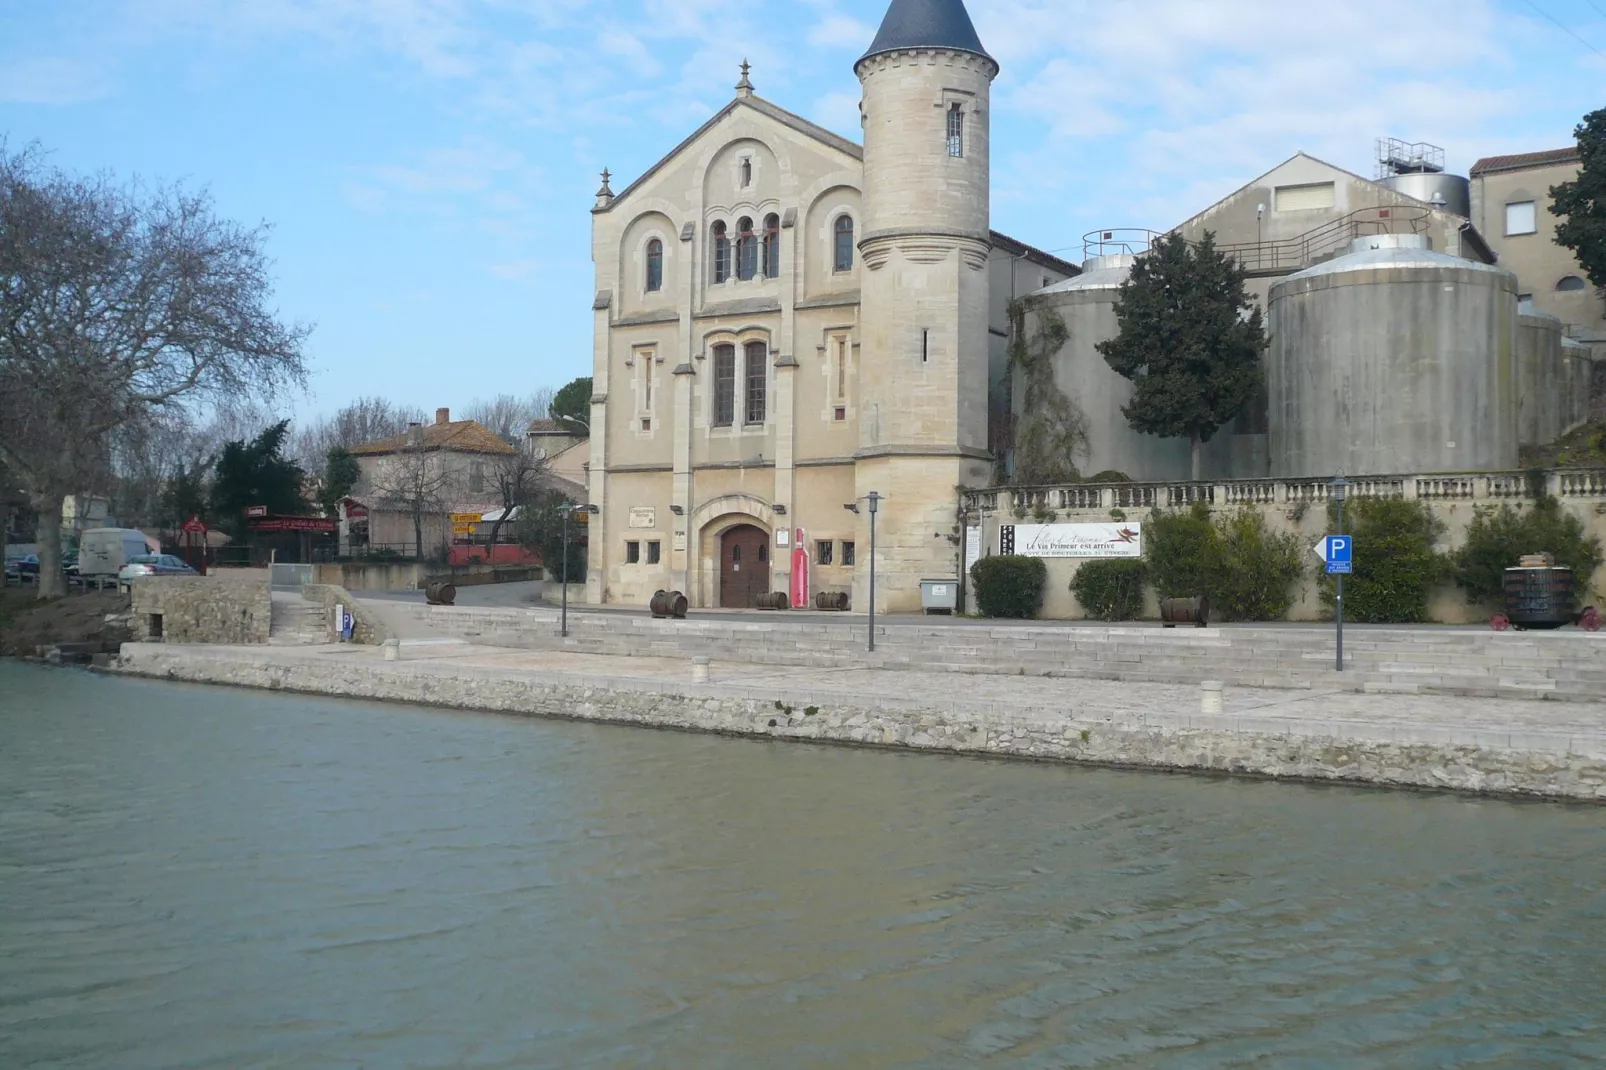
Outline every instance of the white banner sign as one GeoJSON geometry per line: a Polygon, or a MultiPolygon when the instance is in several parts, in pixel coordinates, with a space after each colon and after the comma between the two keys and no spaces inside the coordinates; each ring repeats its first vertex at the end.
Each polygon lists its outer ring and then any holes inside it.
{"type": "Polygon", "coordinates": [[[1000,530],[1000,553],[1041,558],[1139,558],[1142,554],[1141,523],[1081,523],[1077,524],[1031,524],[1002,526],[1000,530]]]}

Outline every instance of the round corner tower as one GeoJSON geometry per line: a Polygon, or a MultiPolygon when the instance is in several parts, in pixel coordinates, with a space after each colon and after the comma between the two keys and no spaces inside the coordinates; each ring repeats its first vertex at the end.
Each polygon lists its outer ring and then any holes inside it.
{"type": "MultiPolygon", "coordinates": [[[[856,461],[856,492],[861,499],[874,490],[885,496],[877,521],[878,610],[914,610],[920,607],[920,579],[953,577],[956,566],[958,488],[986,484],[993,470],[987,442],[989,257],[989,95],[999,66],[984,50],[962,0],[893,0],[873,43],[854,69],[861,82],[864,136],[861,298],[860,438],[856,461]]],[[[868,577],[861,567],[854,583],[854,605],[867,605],[868,577]]]]}

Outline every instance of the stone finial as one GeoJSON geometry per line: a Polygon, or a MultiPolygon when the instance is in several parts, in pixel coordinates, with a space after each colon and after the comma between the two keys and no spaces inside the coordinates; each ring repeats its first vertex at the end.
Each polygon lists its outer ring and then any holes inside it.
{"type": "Polygon", "coordinates": [[[596,208],[605,208],[610,205],[614,195],[610,185],[611,175],[606,166],[601,173],[601,185],[596,194],[597,201],[596,208]]]}
{"type": "Polygon", "coordinates": [[[745,57],[740,66],[740,78],[735,87],[739,97],[749,97],[753,95],[754,89],[749,77],[751,67],[745,57]]]}

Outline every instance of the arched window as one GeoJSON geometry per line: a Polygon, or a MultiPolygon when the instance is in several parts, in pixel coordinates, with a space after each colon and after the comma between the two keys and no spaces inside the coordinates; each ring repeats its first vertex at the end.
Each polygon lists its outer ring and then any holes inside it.
{"type": "Polygon", "coordinates": [[[646,263],[645,288],[647,292],[655,292],[661,290],[663,275],[663,249],[662,242],[656,238],[649,241],[646,251],[646,263]]]}
{"type": "Polygon", "coordinates": [[[772,213],[765,218],[764,228],[763,271],[766,278],[777,278],[780,273],[780,225],[778,215],[772,213]]]}
{"type": "Polygon", "coordinates": [[[722,283],[730,278],[730,244],[725,223],[721,221],[714,224],[712,228],[713,260],[713,282],[722,283]]]}
{"type": "Polygon", "coordinates": [[[744,356],[746,385],[744,422],[748,424],[764,423],[766,413],[766,395],[768,346],[763,342],[748,342],[744,348],[744,356]]]}
{"type": "Polygon", "coordinates": [[[752,164],[750,158],[745,158],[741,161],[740,172],[740,185],[744,188],[750,186],[752,179],[752,164]]]}
{"type": "Polygon", "coordinates": [[[1586,283],[1583,278],[1575,275],[1568,275],[1559,280],[1556,286],[1557,291],[1566,292],[1581,291],[1586,289],[1586,283]]]}
{"type": "Polygon", "coordinates": [[[963,133],[964,117],[961,103],[955,103],[950,106],[947,115],[947,150],[950,157],[958,158],[963,156],[963,133]]]}
{"type": "Polygon", "coordinates": [[[853,264],[854,234],[854,225],[852,217],[844,214],[836,220],[834,227],[834,252],[833,271],[838,272],[851,271],[853,264]]]}
{"type": "Polygon", "coordinates": [[[741,280],[748,280],[754,278],[758,268],[758,243],[751,218],[743,217],[738,221],[737,277],[741,280]]]}
{"type": "Polygon", "coordinates": [[[733,421],[735,374],[735,346],[730,344],[716,345],[713,350],[714,368],[714,407],[712,424],[716,426],[729,426],[733,421]]]}

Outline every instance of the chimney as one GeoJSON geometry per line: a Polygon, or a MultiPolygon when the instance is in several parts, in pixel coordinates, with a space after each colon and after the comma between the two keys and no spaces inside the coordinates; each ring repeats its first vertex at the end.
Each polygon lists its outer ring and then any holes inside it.
{"type": "Polygon", "coordinates": [[[443,425],[450,422],[450,409],[445,407],[436,409],[436,425],[443,425]]]}

